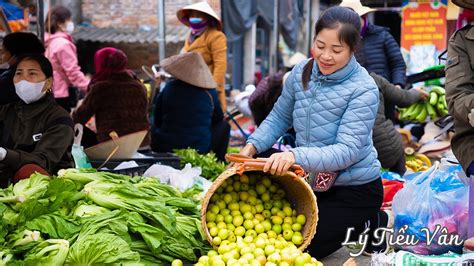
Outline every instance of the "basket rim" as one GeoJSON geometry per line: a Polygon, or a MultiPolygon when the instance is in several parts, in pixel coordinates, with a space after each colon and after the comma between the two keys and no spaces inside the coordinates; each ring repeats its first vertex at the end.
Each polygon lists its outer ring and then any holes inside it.
{"type": "MultiPolygon", "coordinates": [[[[232,166],[224,171],[213,183],[206,193],[204,197],[201,202],[201,226],[206,236],[206,238],[210,245],[211,245],[216,251],[218,247],[212,243],[212,238],[207,227],[206,217],[207,207],[209,205],[210,199],[223,182],[229,178],[235,175],[239,175],[237,166],[232,166]]],[[[317,199],[315,194],[310,186],[304,178],[301,178],[294,180],[294,181],[302,185],[302,187],[308,191],[311,198],[312,199],[310,203],[314,214],[310,222],[307,216],[306,223],[311,222],[308,232],[304,234],[304,240],[302,244],[297,248],[303,252],[309,245],[316,234],[317,224],[319,220],[319,210],[317,204],[317,199]]],[[[247,167],[242,173],[253,172],[263,172],[257,168],[247,167]]]]}

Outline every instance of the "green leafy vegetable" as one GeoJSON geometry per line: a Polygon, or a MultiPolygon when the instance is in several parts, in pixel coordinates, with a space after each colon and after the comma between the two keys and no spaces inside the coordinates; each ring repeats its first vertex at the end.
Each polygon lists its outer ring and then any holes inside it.
{"type": "Polygon", "coordinates": [[[221,173],[225,171],[225,163],[219,162],[213,153],[203,154],[199,154],[196,150],[188,148],[188,149],[173,150],[177,156],[181,157],[181,167],[184,167],[188,162],[193,166],[199,166],[202,170],[202,176],[206,179],[214,181],[221,173]]]}
{"type": "Polygon", "coordinates": [[[26,222],[26,227],[31,230],[37,230],[44,234],[47,234],[50,238],[65,239],[69,239],[75,234],[79,232],[81,228],[80,224],[72,218],[68,217],[62,216],[58,213],[49,214],[43,215],[34,219],[30,221],[26,222]]]}
{"type": "Polygon", "coordinates": [[[25,265],[52,266],[59,265],[63,265],[66,259],[69,249],[69,243],[67,240],[59,239],[49,239],[44,241],[36,246],[25,255],[25,265]]]}
{"type": "Polygon", "coordinates": [[[0,202],[8,203],[23,202],[28,199],[32,199],[40,197],[46,190],[49,184],[49,177],[36,173],[29,178],[21,180],[13,186],[13,190],[11,190],[11,194],[0,197],[0,202]]]}
{"type": "Polygon", "coordinates": [[[115,263],[120,264],[133,263],[137,263],[140,261],[140,257],[138,253],[131,250],[129,244],[121,238],[113,234],[107,233],[97,233],[99,234],[88,235],[82,238],[79,238],[71,247],[71,249],[67,258],[66,264],[73,265],[79,265],[86,266],[90,265],[111,264],[115,263]]]}

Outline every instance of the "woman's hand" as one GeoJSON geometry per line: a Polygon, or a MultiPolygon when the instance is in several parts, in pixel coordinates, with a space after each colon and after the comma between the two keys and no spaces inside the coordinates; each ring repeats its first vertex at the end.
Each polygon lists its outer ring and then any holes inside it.
{"type": "Polygon", "coordinates": [[[283,152],[279,153],[276,153],[270,156],[267,161],[264,167],[263,172],[270,172],[270,174],[280,176],[287,172],[290,167],[294,164],[295,164],[295,157],[293,153],[291,152],[283,152]]]}
{"type": "Polygon", "coordinates": [[[422,88],[423,87],[419,87],[414,90],[417,90],[420,94],[420,98],[423,102],[424,101],[429,97],[429,93],[422,88]]]}
{"type": "Polygon", "coordinates": [[[255,155],[256,155],[257,151],[253,144],[246,144],[243,149],[239,152],[240,155],[244,155],[251,158],[255,155]]]}

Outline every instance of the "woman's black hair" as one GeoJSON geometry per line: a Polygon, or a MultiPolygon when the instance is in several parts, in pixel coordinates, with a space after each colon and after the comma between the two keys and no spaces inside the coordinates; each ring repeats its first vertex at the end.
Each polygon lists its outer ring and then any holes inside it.
{"type": "Polygon", "coordinates": [[[45,50],[43,45],[36,35],[32,33],[24,32],[15,32],[9,34],[4,37],[3,41],[3,45],[4,49],[8,51],[12,56],[21,56],[25,54],[44,54],[45,50]]]}
{"type": "MultiPolygon", "coordinates": [[[[316,40],[317,35],[324,29],[334,29],[339,28],[339,40],[348,45],[351,52],[354,52],[357,48],[360,42],[360,33],[361,23],[359,15],[350,8],[338,6],[334,6],[325,11],[318,20],[315,26],[315,33],[314,40],[316,40]]],[[[311,74],[314,60],[310,60],[304,67],[302,75],[303,86],[306,90],[311,74]]]]}
{"type": "Polygon", "coordinates": [[[54,7],[53,7],[48,14],[45,21],[45,25],[46,31],[51,33],[52,34],[56,33],[59,29],[59,24],[63,24],[64,23],[72,17],[71,11],[67,8],[63,6],[59,5],[54,7]]]}
{"type": "MultiPolygon", "coordinates": [[[[50,78],[53,77],[53,68],[51,63],[48,58],[47,59],[44,55],[38,54],[29,54],[23,56],[19,58],[17,66],[18,66],[20,62],[27,60],[32,60],[38,63],[42,71],[46,77],[46,78],[50,78]]],[[[16,72],[16,68],[15,66],[15,70],[16,72]]]]}

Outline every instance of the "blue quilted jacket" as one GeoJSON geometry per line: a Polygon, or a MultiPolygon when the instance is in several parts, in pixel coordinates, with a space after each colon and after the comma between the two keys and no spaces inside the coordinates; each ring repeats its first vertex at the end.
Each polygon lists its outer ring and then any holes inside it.
{"type": "Polygon", "coordinates": [[[302,62],[293,69],[284,86],[283,92],[271,112],[260,126],[250,137],[248,142],[254,145],[259,153],[269,149],[278,138],[293,126],[296,132],[296,140],[298,147],[292,150],[298,163],[314,177],[314,173],[322,171],[333,171],[340,172],[335,184],[341,186],[366,184],[379,177],[380,165],[372,140],[372,130],[378,109],[379,99],[379,94],[377,86],[365,69],[361,67],[353,57],[345,67],[330,75],[322,75],[319,71],[315,61],[307,90],[303,90],[302,79],[303,68],[308,61],[302,62]]]}

